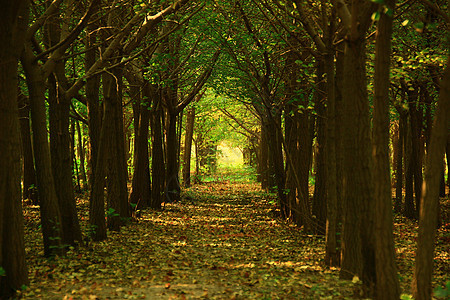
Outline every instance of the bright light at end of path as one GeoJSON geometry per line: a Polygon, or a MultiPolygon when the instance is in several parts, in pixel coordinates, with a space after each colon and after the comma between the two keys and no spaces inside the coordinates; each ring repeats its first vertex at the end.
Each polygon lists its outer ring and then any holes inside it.
{"type": "Polygon", "coordinates": [[[218,158],[218,163],[219,167],[230,167],[230,166],[234,167],[243,166],[244,162],[243,161],[243,155],[240,149],[236,147],[231,146],[227,141],[222,141],[218,146],[218,150],[220,150],[221,151],[218,158]]]}

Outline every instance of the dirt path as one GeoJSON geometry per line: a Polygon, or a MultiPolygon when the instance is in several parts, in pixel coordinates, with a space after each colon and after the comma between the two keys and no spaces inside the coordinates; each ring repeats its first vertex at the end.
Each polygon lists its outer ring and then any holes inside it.
{"type": "MultiPolygon", "coordinates": [[[[110,233],[107,241],[69,252],[67,257],[50,260],[43,258],[39,231],[32,224],[36,222],[37,212],[29,209],[26,216],[27,224],[27,250],[29,258],[31,285],[23,294],[23,299],[246,299],[322,299],[326,297],[336,299],[351,295],[348,282],[342,282],[337,279],[337,271],[323,270],[319,263],[323,247],[321,240],[305,236],[276,219],[270,199],[258,190],[257,186],[252,184],[229,184],[219,183],[194,187],[185,194],[189,196],[179,203],[166,205],[162,212],[146,211],[138,221],[133,222],[119,233],[110,233]]],[[[85,223],[87,211],[82,211],[82,219],[85,223]]]]}
{"type": "MultiPolygon", "coordinates": [[[[43,258],[42,241],[38,223],[38,210],[29,207],[25,209],[27,258],[30,269],[31,286],[23,293],[23,299],[347,299],[359,294],[359,283],[338,280],[338,270],[324,268],[322,264],[324,243],[322,238],[302,235],[299,230],[279,220],[274,210],[274,198],[261,192],[256,184],[215,183],[196,186],[187,191],[180,203],[166,205],[163,211],[145,211],[139,219],[133,221],[118,233],[110,232],[107,242],[89,244],[87,248],[73,249],[66,257],[50,260],[43,258]]],[[[395,225],[399,270],[403,291],[409,291],[414,255],[414,238],[417,227],[414,223],[402,219],[395,225]]],[[[448,246],[438,243],[436,259],[436,273],[441,282],[445,279],[448,267],[448,246]]],[[[86,200],[80,199],[80,217],[85,231],[88,213],[86,200]]],[[[446,236],[443,230],[439,235],[438,241],[446,236]]]]}

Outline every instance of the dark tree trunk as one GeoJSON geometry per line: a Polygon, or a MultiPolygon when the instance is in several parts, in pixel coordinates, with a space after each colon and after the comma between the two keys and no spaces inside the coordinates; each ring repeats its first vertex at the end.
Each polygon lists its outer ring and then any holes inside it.
{"type": "Polygon", "coordinates": [[[296,167],[298,154],[297,139],[298,135],[297,124],[295,117],[296,112],[295,111],[297,108],[294,103],[286,106],[285,111],[285,130],[286,152],[287,159],[286,170],[286,194],[288,207],[288,211],[289,215],[287,216],[290,220],[295,221],[298,217],[296,212],[298,209],[296,203],[297,196],[297,192],[296,175],[298,179],[296,167]]]}
{"type": "MultiPolygon", "coordinates": [[[[397,269],[395,261],[395,253],[393,231],[392,200],[390,173],[389,146],[389,92],[390,82],[389,78],[392,29],[392,23],[393,17],[386,14],[382,14],[377,26],[377,30],[375,51],[374,100],[373,127],[373,149],[372,154],[374,159],[375,207],[375,231],[376,286],[375,293],[375,299],[388,299],[397,300],[400,296],[400,289],[398,279],[397,269]]],[[[384,5],[393,10],[395,6],[395,0],[386,0],[384,5]]]]}
{"type": "Polygon", "coordinates": [[[188,110],[187,115],[186,121],[185,140],[184,146],[183,163],[183,183],[186,188],[191,187],[191,175],[190,177],[191,169],[191,156],[193,136],[194,131],[195,117],[195,107],[193,107],[188,110]]]}
{"type": "Polygon", "coordinates": [[[164,186],[165,170],[163,145],[162,122],[162,108],[159,96],[155,94],[153,98],[154,100],[154,111],[151,117],[151,124],[152,146],[152,195],[151,208],[159,210],[163,201],[162,194],[164,190],[164,186]]]}
{"type": "Polygon", "coordinates": [[[30,108],[29,101],[27,97],[21,96],[19,99],[19,110],[20,126],[22,147],[23,171],[23,183],[22,198],[23,200],[28,199],[34,205],[38,205],[38,197],[36,185],[36,175],[34,166],[33,155],[32,143],[31,139],[30,116],[30,108]]]}
{"type": "Polygon", "coordinates": [[[259,173],[261,185],[262,190],[268,190],[269,186],[269,170],[268,163],[269,159],[268,144],[266,128],[263,124],[262,120],[261,123],[261,130],[259,148],[260,154],[259,169],[259,173]]]}
{"type": "Polygon", "coordinates": [[[0,189],[0,265],[5,271],[5,276],[0,276],[0,299],[6,299],[13,298],[16,291],[24,285],[29,285],[25,256],[23,214],[22,216],[20,181],[20,137],[17,98],[17,72],[18,56],[22,47],[24,34],[28,19],[28,1],[21,0],[17,1],[5,1],[0,1],[1,8],[0,17],[0,39],[2,43],[0,47],[0,60],[2,64],[0,70],[0,189]]]}
{"type": "Polygon", "coordinates": [[[403,174],[404,144],[406,133],[407,119],[406,112],[399,112],[400,117],[399,119],[398,134],[396,158],[396,164],[395,166],[396,170],[395,183],[396,193],[394,207],[395,212],[399,213],[401,211],[403,196],[403,174]]]}
{"type": "Polygon", "coordinates": [[[365,49],[364,38],[360,36],[354,40],[348,40],[345,47],[344,86],[343,102],[344,108],[344,173],[345,190],[344,211],[344,222],[342,248],[342,259],[341,274],[342,278],[351,278],[355,275],[359,275],[367,289],[367,294],[371,294],[375,281],[375,258],[373,232],[373,192],[371,172],[372,168],[369,111],[366,86],[365,61],[365,49]]]}
{"type": "Polygon", "coordinates": [[[180,200],[180,192],[178,162],[178,150],[177,127],[177,115],[169,113],[166,114],[167,118],[166,122],[167,126],[166,131],[166,167],[167,165],[166,174],[166,183],[164,192],[165,196],[164,202],[176,202],[180,200]]]}
{"type": "Polygon", "coordinates": [[[55,183],[55,188],[58,200],[59,208],[61,215],[61,222],[63,233],[63,239],[62,241],[64,245],[74,245],[82,240],[82,236],[77,214],[76,206],[73,189],[72,170],[72,164],[73,160],[70,143],[69,122],[70,100],[58,94],[56,90],[57,86],[55,78],[51,75],[49,79],[50,86],[49,93],[49,116],[50,140],[51,164],[54,178],[58,179],[55,183]]]}
{"type": "Polygon", "coordinates": [[[422,157],[421,153],[422,119],[421,112],[419,112],[417,102],[419,94],[418,87],[417,85],[414,85],[414,90],[408,90],[408,99],[410,120],[411,132],[411,156],[410,160],[414,181],[415,209],[415,216],[417,217],[419,213],[420,209],[420,198],[422,186],[422,157]]]}
{"type": "Polygon", "coordinates": [[[142,100],[144,102],[140,106],[137,125],[138,131],[135,137],[135,158],[134,156],[135,165],[129,202],[136,205],[135,209],[140,210],[149,206],[151,201],[151,187],[150,176],[149,161],[148,140],[149,132],[150,110],[150,100],[151,94],[149,91],[149,83],[148,83],[142,87],[144,96],[142,100]]]}
{"type": "Polygon", "coordinates": [[[430,146],[426,160],[424,188],[422,191],[421,199],[422,203],[420,212],[419,227],[417,242],[416,264],[413,283],[413,295],[415,299],[422,300],[431,299],[432,295],[432,284],[434,250],[438,207],[439,179],[443,164],[442,163],[444,153],[447,142],[450,122],[450,70],[447,66],[441,83],[440,96],[431,134],[430,146]]]}
{"type": "MultiPolygon", "coordinates": [[[[97,164],[96,160],[98,156],[98,152],[101,126],[101,114],[99,94],[100,82],[100,74],[86,79],[85,89],[87,105],[90,152],[87,174],[89,182],[89,188],[92,188],[93,181],[95,176],[95,168],[97,164]]],[[[87,51],[85,54],[84,66],[86,71],[90,69],[93,64],[97,61],[98,57],[96,48],[94,46],[97,39],[98,22],[90,22],[86,29],[86,38],[85,43],[87,51]]],[[[96,6],[94,13],[98,10],[98,6],[96,6]]]]}
{"type": "Polygon", "coordinates": [[[110,148],[108,149],[108,153],[103,153],[107,158],[107,202],[108,212],[107,217],[108,225],[108,229],[115,231],[119,231],[125,220],[130,216],[130,212],[128,204],[128,194],[127,187],[128,175],[125,151],[125,142],[123,121],[122,100],[122,72],[119,68],[112,71],[114,75],[104,74],[103,76],[105,107],[109,106],[112,113],[112,121],[111,134],[108,136],[110,148]]]}
{"type": "MultiPolygon", "coordinates": [[[[417,218],[416,212],[414,204],[414,175],[412,146],[411,130],[411,126],[406,126],[405,130],[406,132],[404,143],[405,147],[405,163],[406,167],[405,176],[405,196],[404,211],[404,215],[408,218],[413,219],[417,218]]],[[[408,125],[409,123],[405,124],[408,125]]]]}
{"type": "Polygon", "coordinates": [[[312,209],[312,214],[316,216],[315,230],[319,235],[325,235],[326,219],[327,198],[326,191],[327,178],[326,169],[326,158],[325,154],[326,142],[326,134],[327,122],[326,117],[325,98],[324,91],[326,91],[326,85],[324,81],[325,70],[324,69],[324,61],[318,63],[317,68],[317,84],[318,88],[315,97],[316,97],[315,110],[317,112],[316,125],[317,130],[315,164],[314,168],[315,174],[315,185],[312,209]]]}
{"type": "Polygon", "coordinates": [[[271,174],[274,180],[274,187],[276,186],[281,213],[283,218],[288,218],[288,205],[286,196],[285,191],[285,178],[284,163],[282,151],[281,122],[281,117],[279,113],[270,112],[271,108],[266,108],[266,116],[263,118],[266,120],[265,124],[268,143],[269,153],[270,169],[273,170],[273,175],[271,174]]]}
{"type": "MultiPolygon", "coordinates": [[[[336,116],[336,93],[335,70],[334,60],[335,56],[332,52],[325,57],[325,71],[327,78],[327,105],[326,114],[327,120],[326,133],[327,137],[326,142],[325,158],[327,170],[327,179],[326,183],[327,193],[327,199],[326,238],[326,245],[325,264],[328,266],[339,266],[340,260],[340,253],[337,242],[338,216],[339,212],[338,207],[337,180],[337,139],[336,116]]],[[[331,46],[332,41],[328,40],[328,48],[333,49],[331,46]]]]}
{"type": "Polygon", "coordinates": [[[45,82],[39,66],[31,50],[32,45],[26,45],[21,59],[23,68],[26,75],[29,93],[33,136],[33,142],[34,158],[36,170],[37,186],[39,195],[42,230],[44,243],[44,255],[49,256],[63,253],[61,242],[63,238],[62,234],[61,217],[58,205],[58,200],[52,171],[50,151],[47,132],[47,121],[45,103],[45,82]]]}

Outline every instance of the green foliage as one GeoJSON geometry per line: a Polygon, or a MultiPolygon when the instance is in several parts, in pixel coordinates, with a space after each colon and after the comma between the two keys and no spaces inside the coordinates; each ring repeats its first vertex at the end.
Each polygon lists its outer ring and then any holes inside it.
{"type": "Polygon", "coordinates": [[[109,218],[118,217],[119,215],[114,208],[108,208],[106,212],[107,217],[109,218]]]}
{"type": "Polygon", "coordinates": [[[0,265],[0,276],[6,276],[6,270],[2,267],[0,265]]]}
{"type": "Polygon", "coordinates": [[[445,287],[436,287],[434,291],[434,296],[439,299],[449,299],[450,297],[450,281],[447,281],[445,287]]]}

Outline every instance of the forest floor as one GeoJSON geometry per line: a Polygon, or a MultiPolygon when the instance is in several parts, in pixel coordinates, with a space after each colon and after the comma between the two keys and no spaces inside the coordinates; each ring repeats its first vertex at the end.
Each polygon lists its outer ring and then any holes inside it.
{"type": "MultiPolygon", "coordinates": [[[[145,210],[139,218],[133,220],[119,232],[109,232],[108,240],[70,250],[65,257],[44,258],[41,234],[39,227],[39,213],[36,207],[25,207],[27,259],[31,284],[20,296],[24,299],[281,299],[346,299],[358,297],[361,288],[360,282],[339,280],[339,268],[328,268],[323,265],[324,249],[324,238],[305,234],[295,227],[279,219],[275,209],[274,196],[262,192],[256,183],[222,181],[197,185],[183,192],[185,197],[181,202],[166,205],[162,211],[145,210]]],[[[418,224],[401,217],[395,217],[395,237],[400,280],[403,293],[409,294],[414,264],[415,240],[418,224]]],[[[450,228],[448,223],[439,230],[436,249],[434,287],[443,286],[449,279],[450,228]]],[[[78,199],[82,228],[87,231],[88,205],[84,196],[78,199]]]]}

